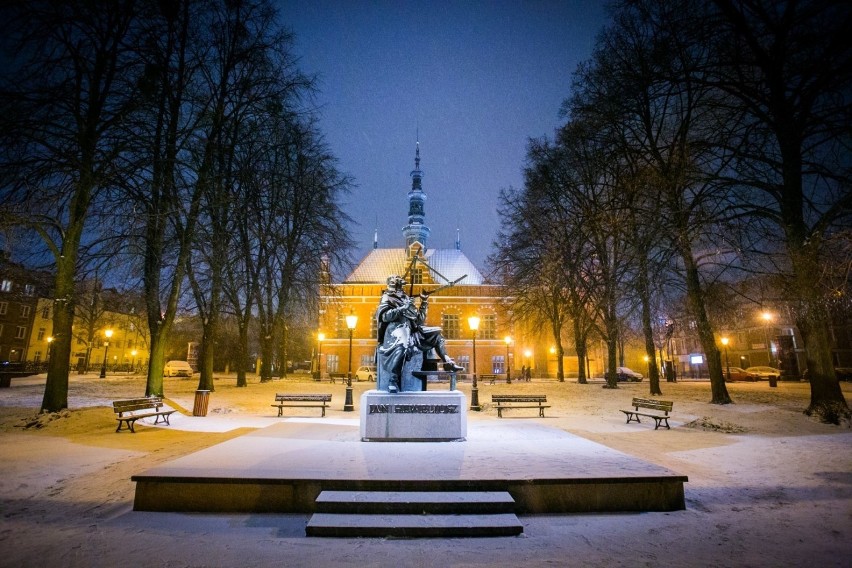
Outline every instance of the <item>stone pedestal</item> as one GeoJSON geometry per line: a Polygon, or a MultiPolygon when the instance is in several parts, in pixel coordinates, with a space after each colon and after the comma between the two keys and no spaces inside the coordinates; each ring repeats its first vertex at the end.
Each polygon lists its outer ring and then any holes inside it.
{"type": "Polygon", "coordinates": [[[362,394],[360,402],[360,433],[362,441],[463,441],[467,435],[466,398],[461,391],[431,391],[391,393],[377,390],[370,390],[362,394]]]}

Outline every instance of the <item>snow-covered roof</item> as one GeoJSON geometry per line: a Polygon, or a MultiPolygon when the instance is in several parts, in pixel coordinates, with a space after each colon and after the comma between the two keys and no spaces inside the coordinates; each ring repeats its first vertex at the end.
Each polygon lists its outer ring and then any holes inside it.
{"type": "MultiPolygon", "coordinates": [[[[409,260],[405,248],[384,249],[378,248],[372,250],[342,283],[377,283],[384,284],[388,276],[395,274],[403,275],[409,266],[409,260]]],[[[425,254],[426,262],[436,271],[451,282],[465,275],[468,276],[459,284],[468,285],[480,285],[484,283],[484,279],[479,271],[461,250],[454,249],[428,249],[425,254]]]]}

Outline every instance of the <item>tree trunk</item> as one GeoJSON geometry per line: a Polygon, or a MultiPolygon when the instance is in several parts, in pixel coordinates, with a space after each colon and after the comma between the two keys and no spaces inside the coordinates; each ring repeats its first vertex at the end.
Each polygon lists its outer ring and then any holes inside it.
{"type": "Polygon", "coordinates": [[[662,395],[660,384],[659,372],[656,360],[656,349],[654,341],[654,334],[651,319],[650,292],[649,277],[647,271],[647,263],[643,262],[638,272],[637,285],[637,290],[641,303],[641,317],[643,332],[645,343],[645,352],[648,359],[649,395],[662,395]]]}
{"type": "MultiPolygon", "coordinates": [[[[57,412],[68,407],[69,374],[70,356],[72,345],[72,329],[76,302],[74,285],[78,243],[65,240],[63,254],[56,262],[57,271],[55,279],[55,297],[53,319],[53,333],[55,340],[51,348],[52,354],[49,361],[47,378],[40,412],[57,412]]],[[[70,238],[79,232],[71,231],[67,237],[70,238]]]]}
{"type": "Polygon", "coordinates": [[[164,396],[163,381],[165,347],[171,326],[162,321],[161,324],[151,328],[151,344],[150,348],[148,372],[146,384],[145,396],[164,396]]]}
{"type": "Polygon", "coordinates": [[[585,333],[581,331],[581,326],[578,320],[575,317],[574,324],[575,348],[577,353],[578,363],[578,384],[587,384],[586,370],[587,352],[587,338],[585,333]]]}
{"type": "Polygon", "coordinates": [[[732,403],[726,387],[720,353],[717,347],[712,327],[707,314],[701,285],[697,267],[690,251],[682,251],[682,256],[686,269],[687,299],[691,314],[695,318],[699,340],[706,357],[709,371],[712,397],[710,403],[715,404],[728,404],[732,403]]]}
{"type": "Polygon", "coordinates": [[[237,351],[239,359],[237,362],[237,387],[247,387],[246,368],[246,363],[248,359],[248,325],[244,322],[240,322],[239,327],[239,344],[237,347],[237,351]]]}
{"type": "Polygon", "coordinates": [[[850,410],[836,377],[831,350],[831,335],[827,324],[829,317],[819,292],[820,288],[818,280],[820,272],[817,266],[816,255],[810,253],[805,246],[791,251],[798,295],[801,300],[801,308],[797,316],[796,323],[802,334],[806,351],[806,360],[811,390],[810,405],[803,411],[809,416],[815,414],[822,422],[839,424],[841,418],[849,418],[850,410]]]}
{"type": "Polygon", "coordinates": [[[615,389],[618,388],[618,384],[616,371],[617,363],[617,341],[610,338],[606,340],[607,348],[607,366],[608,368],[606,376],[606,383],[603,388],[615,389]]]}
{"type": "Polygon", "coordinates": [[[199,359],[199,382],[197,389],[213,391],[215,390],[213,378],[213,369],[215,346],[218,324],[218,317],[211,312],[202,328],[202,337],[200,354],[199,359]]]}

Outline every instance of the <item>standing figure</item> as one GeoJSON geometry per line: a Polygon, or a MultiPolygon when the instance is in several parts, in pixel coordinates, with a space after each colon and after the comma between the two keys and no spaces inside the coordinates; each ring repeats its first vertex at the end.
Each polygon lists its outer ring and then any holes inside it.
{"type": "Polygon", "coordinates": [[[418,308],[404,290],[405,280],[396,274],[387,278],[387,289],[383,292],[377,312],[378,326],[378,356],[379,365],[378,374],[388,374],[388,391],[392,393],[400,391],[403,383],[401,374],[405,361],[411,358],[415,350],[426,352],[434,349],[443,362],[444,370],[451,371],[462,371],[462,367],[458,366],[446,355],[445,342],[440,327],[425,326],[428,304],[428,294],[421,293],[418,308]]]}

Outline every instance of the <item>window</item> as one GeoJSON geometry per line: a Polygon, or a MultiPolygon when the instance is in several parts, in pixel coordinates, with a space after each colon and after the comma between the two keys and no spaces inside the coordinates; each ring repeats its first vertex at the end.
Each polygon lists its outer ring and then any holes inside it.
{"type": "Polygon", "coordinates": [[[49,307],[44,307],[42,310],[42,316],[41,314],[42,319],[50,319],[50,307],[48,306],[49,307]]]}
{"type": "Polygon", "coordinates": [[[45,328],[39,328],[37,336],[37,340],[40,341],[44,340],[45,332],[46,331],[45,328]]]}
{"type": "Polygon", "coordinates": [[[336,354],[328,354],[326,358],[326,372],[330,373],[334,373],[338,372],[339,366],[339,356],[336,354]]]}
{"type": "Polygon", "coordinates": [[[8,310],[8,302],[0,302],[0,315],[6,315],[8,310]]]}
{"type": "Polygon", "coordinates": [[[411,284],[423,284],[423,269],[419,268],[415,268],[411,273],[411,284]]]}
{"type": "Polygon", "coordinates": [[[31,306],[23,305],[20,308],[20,318],[23,319],[28,319],[30,315],[31,311],[31,306]]]}
{"type": "Polygon", "coordinates": [[[26,332],[27,328],[24,326],[17,326],[16,335],[16,339],[22,339],[26,338],[26,332]]]}
{"type": "Polygon", "coordinates": [[[41,360],[41,352],[36,350],[34,358],[34,362],[35,364],[39,364],[41,360]]]}
{"type": "Polygon", "coordinates": [[[464,355],[459,355],[456,359],[456,364],[460,366],[465,368],[466,372],[472,373],[472,369],[470,367],[470,356],[466,354],[462,354],[464,355]]]}
{"type": "Polygon", "coordinates": [[[348,330],[345,318],[345,314],[340,311],[337,315],[336,322],[335,337],[339,339],[348,338],[348,330]]]}
{"type": "Polygon", "coordinates": [[[442,326],[443,334],[446,339],[460,339],[460,319],[458,314],[442,314],[442,326]]]}
{"type": "Polygon", "coordinates": [[[13,281],[4,279],[0,284],[0,291],[5,292],[11,292],[12,288],[12,282],[13,281]]]}
{"type": "Polygon", "coordinates": [[[375,311],[370,319],[370,337],[374,338],[378,338],[378,327],[377,316],[375,311]]]}
{"type": "Polygon", "coordinates": [[[505,373],[504,355],[492,356],[492,373],[496,374],[500,374],[505,373]]]}
{"type": "Polygon", "coordinates": [[[362,354],[360,357],[360,366],[375,366],[375,355],[370,355],[362,354]]]}
{"type": "Polygon", "coordinates": [[[485,339],[496,339],[496,315],[492,314],[487,314],[482,316],[479,331],[478,333],[480,338],[485,339]]]}
{"type": "Polygon", "coordinates": [[[32,284],[26,284],[24,288],[24,294],[27,296],[34,296],[35,294],[35,286],[32,284]]]}

